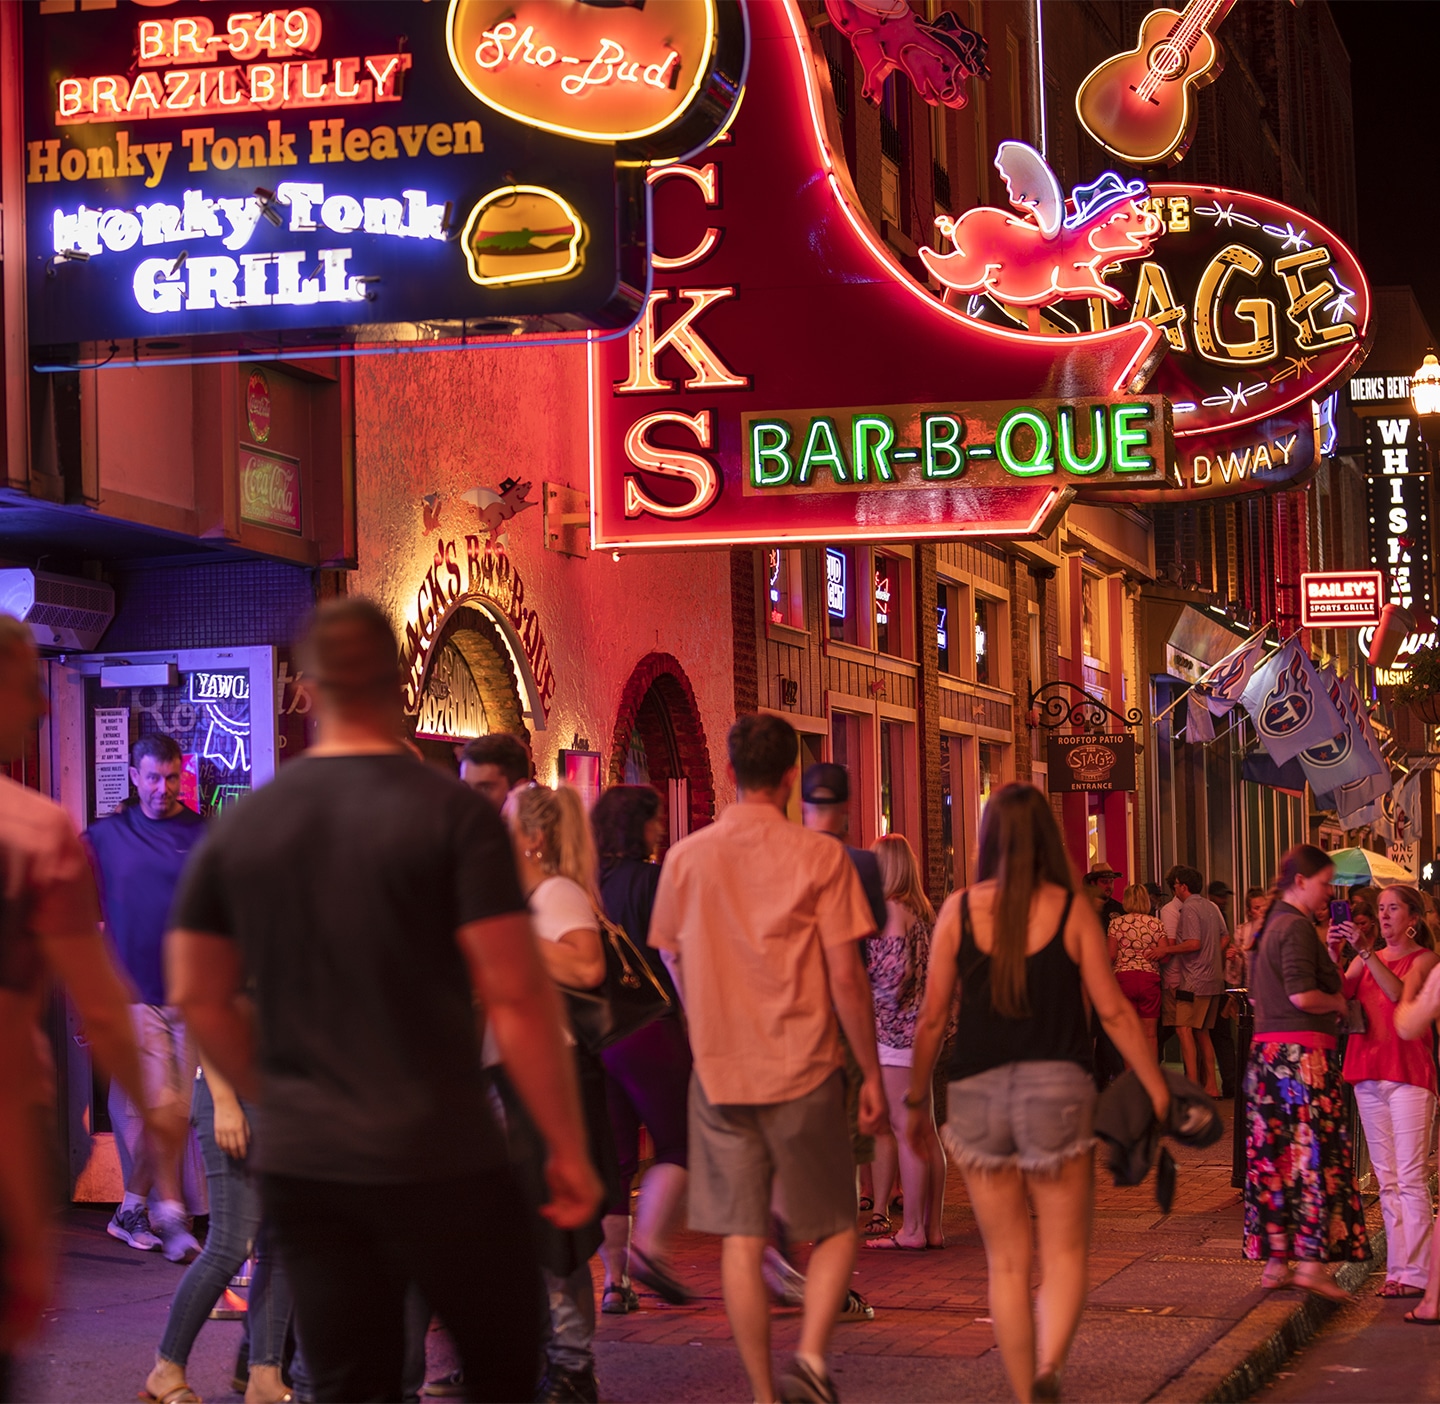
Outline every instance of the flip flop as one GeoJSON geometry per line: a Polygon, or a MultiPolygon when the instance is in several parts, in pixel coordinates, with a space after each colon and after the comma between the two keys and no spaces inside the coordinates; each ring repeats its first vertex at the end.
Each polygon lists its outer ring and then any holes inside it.
{"type": "Polygon", "coordinates": [[[1295,1280],[1293,1272],[1287,1272],[1286,1274],[1273,1280],[1266,1280],[1262,1277],[1260,1284],[1262,1290],[1270,1292],[1286,1289],[1295,1285],[1295,1280]]]}
{"type": "Polygon", "coordinates": [[[200,1398],[187,1383],[182,1383],[161,1395],[157,1396],[142,1388],[137,1394],[137,1399],[154,1404],[203,1404],[200,1398]]]}
{"type": "Polygon", "coordinates": [[[877,1238],[887,1236],[890,1232],[890,1220],[888,1216],[877,1211],[871,1214],[862,1231],[866,1239],[877,1238]]]}
{"type": "Polygon", "coordinates": [[[919,1252],[928,1251],[928,1245],[923,1243],[915,1245],[901,1244],[895,1234],[865,1239],[863,1246],[868,1249],[909,1252],[919,1252]]]}
{"type": "Polygon", "coordinates": [[[1404,1313],[1402,1318],[1406,1323],[1429,1327],[1440,1326],[1440,1317],[1430,1317],[1417,1315],[1416,1311],[1412,1309],[1404,1313]]]}

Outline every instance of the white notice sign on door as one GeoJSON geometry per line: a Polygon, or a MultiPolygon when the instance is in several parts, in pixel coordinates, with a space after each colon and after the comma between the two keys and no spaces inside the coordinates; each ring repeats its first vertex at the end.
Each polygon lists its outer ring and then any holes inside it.
{"type": "Polygon", "coordinates": [[[94,713],[95,735],[94,762],[95,797],[95,814],[97,818],[108,815],[127,798],[129,791],[128,764],[129,742],[129,708],[97,708],[94,713]]]}

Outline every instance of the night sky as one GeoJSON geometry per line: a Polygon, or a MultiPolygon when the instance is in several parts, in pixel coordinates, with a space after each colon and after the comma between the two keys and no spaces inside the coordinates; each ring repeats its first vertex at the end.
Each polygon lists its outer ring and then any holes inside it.
{"type": "Polygon", "coordinates": [[[1352,87],[1359,224],[1359,255],[1372,284],[1411,284],[1434,332],[1440,337],[1440,63],[1440,5],[1424,0],[1332,0],[1331,6],[1352,61],[1352,87]]]}

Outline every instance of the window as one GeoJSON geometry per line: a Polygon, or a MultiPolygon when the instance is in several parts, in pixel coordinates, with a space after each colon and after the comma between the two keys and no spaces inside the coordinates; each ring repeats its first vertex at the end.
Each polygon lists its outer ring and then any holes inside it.
{"type": "Polygon", "coordinates": [[[896,657],[911,657],[910,631],[907,627],[909,582],[908,560],[876,552],[873,557],[874,646],[877,651],[896,657]]]}
{"type": "Polygon", "coordinates": [[[996,610],[993,602],[977,594],[975,598],[975,679],[977,683],[998,685],[998,675],[993,656],[993,633],[996,610]]]}
{"type": "Polygon", "coordinates": [[[852,842],[859,845],[864,843],[864,827],[862,823],[861,793],[863,785],[861,718],[849,713],[834,710],[831,717],[831,760],[846,769],[849,774],[849,833],[852,842]]]}
{"type": "Polygon", "coordinates": [[[826,586],[826,611],[828,622],[828,637],[833,640],[855,643],[857,637],[852,576],[854,559],[853,552],[848,548],[828,547],[825,552],[826,586]]]}
{"type": "Polygon", "coordinates": [[[845,58],[848,45],[833,24],[827,24],[820,31],[821,46],[825,57],[836,107],[839,114],[844,116],[848,109],[848,83],[845,58]]]}
{"type": "Polygon", "coordinates": [[[907,745],[911,728],[905,723],[894,721],[880,721],[880,835],[906,831],[908,824],[907,745]]]}
{"type": "Polygon", "coordinates": [[[767,617],[771,623],[801,629],[805,627],[803,587],[803,574],[798,552],[779,548],[768,548],[765,555],[767,617]]]}
{"type": "Polygon", "coordinates": [[[981,742],[978,747],[979,791],[979,803],[982,816],[993,791],[1003,785],[1003,747],[997,743],[981,742]]]}
{"type": "Polygon", "coordinates": [[[1081,602],[1082,654],[1088,659],[1098,659],[1100,655],[1101,634],[1099,616],[1101,590],[1099,581],[1089,573],[1081,572],[1081,602]]]}
{"type": "Polygon", "coordinates": [[[883,219],[895,226],[900,226],[900,165],[902,157],[901,118],[901,102],[893,73],[883,83],[880,105],[880,141],[882,155],[880,177],[881,211],[883,219]]]}
{"type": "Polygon", "coordinates": [[[954,615],[956,591],[953,586],[942,583],[937,586],[936,624],[939,672],[951,675],[951,631],[955,625],[954,615]]]}

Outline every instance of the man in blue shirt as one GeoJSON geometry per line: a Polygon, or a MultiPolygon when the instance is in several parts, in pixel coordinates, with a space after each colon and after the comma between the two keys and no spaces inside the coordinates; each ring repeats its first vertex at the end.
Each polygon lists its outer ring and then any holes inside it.
{"type": "MultiPolygon", "coordinates": [[[[84,835],[94,862],[107,932],[139,998],[131,1007],[147,1099],[151,1106],[166,1104],[188,1113],[196,1060],[178,1011],[166,1003],[162,945],[172,898],[189,853],[205,834],[204,821],[178,799],[183,758],[177,742],[166,734],[142,736],[132,747],[130,777],[139,799],[91,826],[84,835]]],[[[141,1115],[118,1085],[112,1083],[109,1106],[125,1187],[124,1199],[106,1229],[112,1236],[144,1252],[160,1248],[171,1262],[188,1262],[200,1249],[188,1230],[180,1194],[178,1156],[159,1163],[143,1150],[141,1115]],[[158,1200],[152,1228],[146,1202],[152,1188],[158,1200]]]]}

